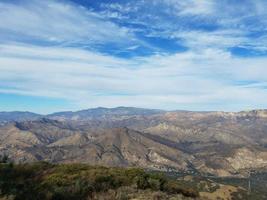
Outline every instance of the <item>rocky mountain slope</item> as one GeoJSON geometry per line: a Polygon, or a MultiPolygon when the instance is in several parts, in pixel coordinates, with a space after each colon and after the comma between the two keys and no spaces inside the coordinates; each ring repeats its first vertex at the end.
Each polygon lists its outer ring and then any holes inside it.
{"type": "Polygon", "coordinates": [[[94,165],[119,166],[137,166],[150,169],[169,171],[190,171],[194,173],[200,173],[221,176],[246,175],[249,170],[265,170],[267,166],[267,110],[259,110],[233,113],[229,112],[198,112],[176,111],[169,112],[158,110],[152,110],[133,108],[120,107],[115,109],[100,108],[74,112],[57,113],[36,119],[8,123],[0,128],[0,152],[7,155],[16,162],[29,162],[43,160],[58,163],[77,162],[88,163],[94,165]]]}

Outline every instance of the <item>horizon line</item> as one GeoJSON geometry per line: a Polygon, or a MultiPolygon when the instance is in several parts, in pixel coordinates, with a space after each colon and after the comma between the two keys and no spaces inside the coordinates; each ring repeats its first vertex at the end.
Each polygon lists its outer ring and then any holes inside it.
{"type": "Polygon", "coordinates": [[[267,108],[260,108],[244,109],[235,111],[217,110],[195,110],[177,109],[167,109],[149,108],[142,107],[126,106],[107,107],[98,106],[100,107],[91,107],[82,109],[74,110],[70,110],[56,111],[48,113],[40,113],[32,111],[26,110],[18,110],[4,111],[6,110],[0,111],[0,114],[5,113],[30,113],[39,115],[44,116],[60,113],[72,112],[72,113],[84,111],[88,110],[101,109],[116,109],[120,108],[131,109],[137,109],[152,110],[156,110],[164,112],[215,112],[234,113],[246,112],[257,111],[266,111],[267,109],[267,108]]]}

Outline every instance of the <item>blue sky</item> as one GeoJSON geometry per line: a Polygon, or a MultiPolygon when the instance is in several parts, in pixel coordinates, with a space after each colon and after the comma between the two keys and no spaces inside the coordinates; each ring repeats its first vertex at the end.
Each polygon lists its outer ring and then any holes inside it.
{"type": "Polygon", "coordinates": [[[263,0],[151,0],[43,0],[1,0],[0,5],[0,110],[6,111],[15,110],[27,110],[42,113],[65,110],[76,110],[101,106],[107,107],[124,106],[132,106],[149,108],[199,110],[214,110],[235,111],[252,109],[267,108],[267,1],[263,0]]]}

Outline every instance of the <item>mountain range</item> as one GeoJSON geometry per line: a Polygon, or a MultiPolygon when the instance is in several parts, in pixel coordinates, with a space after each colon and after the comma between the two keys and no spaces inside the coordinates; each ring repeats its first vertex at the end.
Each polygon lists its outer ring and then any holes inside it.
{"type": "Polygon", "coordinates": [[[127,107],[119,107],[115,108],[97,108],[73,112],[64,112],[42,115],[26,112],[0,112],[0,154],[7,155],[13,161],[17,163],[40,161],[47,161],[55,163],[87,163],[92,165],[119,166],[125,167],[136,166],[151,170],[174,171],[182,171],[217,176],[246,176],[251,170],[262,171],[267,171],[267,110],[257,110],[237,112],[202,112],[180,111],[168,111],[127,107]]]}

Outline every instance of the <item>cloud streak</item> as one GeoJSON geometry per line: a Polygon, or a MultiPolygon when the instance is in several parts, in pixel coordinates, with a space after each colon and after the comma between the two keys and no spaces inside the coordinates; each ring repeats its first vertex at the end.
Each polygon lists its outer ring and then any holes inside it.
{"type": "MultiPolygon", "coordinates": [[[[267,57],[263,54],[267,51],[266,40],[266,21],[264,17],[267,6],[263,1],[246,1],[242,7],[235,12],[227,5],[228,1],[215,1],[211,0],[197,1],[152,0],[148,5],[146,1],[128,1],[124,3],[91,5],[87,7],[71,1],[48,1],[25,0],[21,1],[4,1],[0,3],[0,73],[0,94],[9,94],[55,98],[63,99],[76,105],[77,109],[99,106],[133,106],[170,109],[207,110],[239,110],[266,107],[267,91],[267,57]],[[262,52],[263,56],[255,56],[251,54],[247,56],[234,54],[232,48],[241,48],[250,51],[262,52]],[[167,42],[175,45],[185,47],[184,51],[172,51],[163,43],[167,42]],[[250,23],[251,19],[258,20],[255,24],[250,23]],[[252,8],[252,12],[247,13],[248,8],[252,8]]],[[[234,4],[234,8],[241,4],[234,4]]]]}
{"type": "Polygon", "coordinates": [[[1,12],[0,13],[1,22],[0,23],[1,37],[3,41],[33,42],[41,44],[45,43],[52,44],[61,44],[65,46],[75,45],[86,46],[101,45],[108,43],[115,43],[123,46],[131,42],[131,38],[133,39],[130,32],[127,28],[120,27],[113,23],[105,20],[98,14],[82,7],[68,2],[63,3],[62,1],[48,1],[26,0],[21,3],[10,2],[1,2],[0,5],[1,12]]]}
{"type": "Polygon", "coordinates": [[[265,89],[260,89],[256,84],[250,84],[250,81],[256,80],[261,84],[261,88],[267,86],[266,69],[267,59],[252,58],[244,60],[235,58],[222,52],[211,51],[200,54],[188,53],[181,53],[168,56],[158,55],[144,58],[124,59],[94,53],[74,48],[65,49],[51,47],[17,46],[7,46],[1,45],[1,59],[0,92],[39,96],[67,99],[83,107],[92,107],[98,104],[103,106],[136,105],[144,107],[151,107],[155,106],[168,109],[175,107],[180,108],[195,109],[199,108],[212,109],[214,103],[217,107],[222,101],[226,104],[222,109],[232,109],[234,104],[239,104],[233,108],[238,110],[243,107],[250,108],[259,105],[264,105],[267,94],[265,89]],[[244,82],[240,85],[236,82],[244,82]],[[33,56],[32,51],[36,52],[33,56]]]}

